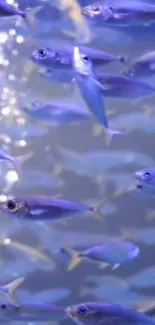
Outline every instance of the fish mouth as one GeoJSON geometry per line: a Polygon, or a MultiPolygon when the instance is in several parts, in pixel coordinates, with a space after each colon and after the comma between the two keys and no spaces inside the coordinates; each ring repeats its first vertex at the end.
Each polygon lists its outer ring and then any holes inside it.
{"type": "Polygon", "coordinates": [[[69,305],[66,309],[67,314],[70,316],[75,318],[76,316],[76,314],[73,309],[72,309],[69,305]]]}

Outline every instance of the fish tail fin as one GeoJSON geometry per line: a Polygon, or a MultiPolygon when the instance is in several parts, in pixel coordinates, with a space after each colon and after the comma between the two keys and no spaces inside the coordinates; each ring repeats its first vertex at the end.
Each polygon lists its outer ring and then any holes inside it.
{"type": "Polygon", "coordinates": [[[108,128],[105,129],[106,140],[106,144],[109,145],[114,135],[124,134],[124,132],[123,131],[119,131],[108,128]]]}
{"type": "Polygon", "coordinates": [[[14,157],[12,162],[13,162],[14,167],[18,175],[21,175],[22,171],[22,164],[29,159],[32,155],[32,153],[28,153],[30,154],[26,154],[22,156],[14,157]]]}
{"type": "Polygon", "coordinates": [[[25,22],[28,27],[32,27],[32,26],[34,22],[34,17],[37,12],[41,9],[41,6],[36,7],[31,9],[30,8],[26,9],[27,10],[23,13],[23,17],[25,22]]]}
{"type": "Polygon", "coordinates": [[[4,293],[8,299],[9,299],[12,304],[17,305],[18,305],[18,304],[13,294],[13,293],[17,288],[19,286],[23,283],[24,279],[24,277],[19,277],[21,278],[18,278],[5,285],[0,287],[0,292],[4,293]]]}
{"type": "Polygon", "coordinates": [[[96,207],[91,207],[90,210],[91,212],[92,210],[93,214],[95,217],[96,218],[101,221],[103,222],[104,216],[101,211],[101,209],[105,202],[105,199],[102,199],[97,205],[96,207]]]}
{"type": "Polygon", "coordinates": [[[75,250],[70,248],[66,248],[66,250],[71,256],[71,260],[68,266],[68,271],[70,271],[74,269],[81,261],[81,257],[79,253],[80,252],[75,251],[75,250]]]}

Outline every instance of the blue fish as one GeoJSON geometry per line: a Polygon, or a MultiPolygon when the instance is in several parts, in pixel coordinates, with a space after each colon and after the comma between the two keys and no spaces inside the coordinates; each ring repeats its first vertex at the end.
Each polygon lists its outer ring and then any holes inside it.
{"type": "Polygon", "coordinates": [[[13,304],[9,303],[2,303],[0,306],[0,322],[19,321],[31,322],[36,321],[50,321],[54,320],[57,321],[64,318],[65,316],[64,309],[63,307],[59,307],[55,305],[46,303],[37,303],[33,302],[35,303],[24,303],[17,306],[13,304]]]}
{"type": "Polygon", "coordinates": [[[131,63],[130,69],[125,73],[128,74],[132,76],[141,77],[146,77],[151,76],[155,74],[155,51],[150,51],[140,56],[132,62],[131,63]]]}
{"type": "Polygon", "coordinates": [[[68,268],[68,270],[72,270],[77,264],[79,264],[82,258],[87,258],[91,260],[96,261],[101,263],[101,267],[104,267],[110,264],[114,265],[114,269],[115,268],[121,264],[128,262],[134,258],[139,254],[139,248],[131,242],[119,241],[109,241],[105,243],[83,250],[85,251],[79,252],[71,249],[67,249],[72,253],[72,259],[68,268]]]}
{"type": "Polygon", "coordinates": [[[24,112],[33,117],[35,117],[41,120],[57,123],[68,124],[74,122],[87,121],[91,119],[89,112],[86,110],[75,104],[70,102],[67,102],[57,101],[56,100],[51,102],[35,101],[33,102],[29,105],[23,108],[24,112]]]}
{"type": "Polygon", "coordinates": [[[113,26],[117,25],[120,26],[141,25],[150,24],[155,21],[155,5],[154,5],[139,1],[118,1],[110,5],[104,1],[100,0],[93,4],[91,4],[82,8],[82,12],[85,16],[94,21],[102,23],[104,25],[113,26]]]}
{"type": "Polygon", "coordinates": [[[30,196],[28,197],[18,197],[11,199],[9,199],[1,204],[1,209],[10,216],[15,217],[20,219],[24,219],[32,221],[39,221],[47,220],[49,221],[56,220],[72,216],[73,215],[79,213],[92,212],[94,215],[100,212],[98,212],[99,207],[95,208],[96,207],[90,207],[84,204],[65,200],[51,196],[30,196]]]}
{"type": "Polygon", "coordinates": [[[104,107],[104,103],[103,103],[101,91],[102,85],[98,82],[94,72],[92,64],[89,60],[87,56],[83,56],[78,47],[74,47],[73,60],[73,64],[75,72],[75,79],[81,94],[85,101],[91,113],[95,116],[99,123],[103,126],[108,142],[111,140],[112,136],[115,135],[123,133],[123,132],[110,129],[104,107]]]}
{"type": "Polygon", "coordinates": [[[95,325],[102,324],[104,323],[108,325],[123,324],[129,325],[142,324],[148,325],[151,324],[155,324],[154,320],[144,314],[134,310],[129,309],[118,304],[114,304],[98,302],[86,302],[86,303],[71,305],[66,308],[66,312],[75,323],[82,325],[95,325]]]}
{"type": "Polygon", "coordinates": [[[151,86],[146,83],[139,80],[137,80],[129,76],[119,75],[120,74],[106,73],[101,73],[96,75],[99,81],[103,86],[102,92],[104,96],[108,97],[129,98],[135,98],[147,95],[152,95],[150,94],[155,93],[155,88],[151,86]]]}
{"type": "MultiPolygon", "coordinates": [[[[67,71],[69,70],[73,71],[72,59],[73,53],[73,46],[65,44],[64,45],[60,44],[54,44],[52,45],[54,46],[41,48],[35,51],[30,55],[30,59],[35,63],[50,69],[54,68],[57,69],[65,68],[67,71]]],[[[105,65],[112,62],[116,61],[125,62],[125,58],[122,56],[113,55],[113,54],[97,49],[82,46],[81,48],[80,46],[81,52],[82,54],[88,56],[92,62],[94,66],[98,66],[105,65]]]]}
{"type": "Polygon", "coordinates": [[[28,9],[25,11],[20,10],[20,9],[13,5],[6,2],[7,1],[1,0],[0,1],[0,17],[4,17],[19,16],[23,18],[28,26],[30,25],[31,27],[33,20],[33,14],[40,10],[40,7],[31,9],[32,10],[28,9]]]}

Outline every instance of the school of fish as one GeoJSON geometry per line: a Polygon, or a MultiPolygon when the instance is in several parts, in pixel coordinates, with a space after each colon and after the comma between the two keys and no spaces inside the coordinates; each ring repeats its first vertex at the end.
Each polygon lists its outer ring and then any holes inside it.
{"type": "MultiPolygon", "coordinates": [[[[106,106],[106,98],[120,99],[137,100],[144,98],[149,100],[149,96],[155,95],[155,87],[143,79],[155,76],[155,51],[147,51],[133,60],[129,60],[127,56],[120,51],[119,55],[91,47],[90,43],[99,35],[101,29],[107,28],[113,31],[120,31],[133,37],[139,29],[144,37],[143,30],[154,33],[155,27],[155,4],[146,2],[142,0],[105,0],[94,1],[58,0],[52,1],[48,0],[50,11],[49,19],[53,20],[53,30],[47,32],[60,33],[63,37],[63,41],[49,42],[43,47],[34,48],[28,58],[30,63],[40,68],[37,74],[43,84],[46,79],[59,85],[70,86],[73,91],[77,90],[87,109],[72,101],[56,99],[46,100],[35,99],[26,101],[19,90],[18,103],[25,115],[33,118],[33,125],[38,120],[57,126],[66,125],[85,122],[94,124],[94,134],[102,132],[103,140],[109,146],[113,137],[117,135],[125,140],[126,130],[113,127],[109,118],[109,112],[106,106]],[[103,72],[102,68],[109,66],[114,63],[121,67],[122,72],[103,72]],[[66,29],[62,28],[61,23],[68,21],[66,29]],[[67,42],[68,36],[71,42],[67,42]]],[[[155,313],[155,303],[143,308],[129,308],[121,304],[105,302],[100,299],[78,303],[73,302],[69,305],[63,306],[41,300],[20,302],[14,295],[14,291],[23,283],[25,278],[21,276],[4,285],[0,285],[0,292],[6,296],[9,301],[0,304],[0,323],[17,321],[22,322],[54,321],[58,322],[65,320],[82,325],[121,324],[133,325],[138,324],[155,324],[153,317],[155,313]]],[[[122,265],[130,263],[144,252],[134,243],[134,238],[152,243],[154,232],[144,238],[142,231],[122,229],[122,234],[119,238],[109,237],[102,241],[98,237],[91,243],[83,245],[80,240],[71,246],[67,244],[65,247],[53,248],[51,258],[43,251],[37,251],[31,245],[27,246],[14,239],[10,239],[4,234],[0,236],[0,244],[5,248],[10,245],[13,249],[27,254],[43,263],[53,265],[53,259],[61,267],[62,277],[64,264],[69,272],[86,260],[90,263],[90,269],[93,264],[103,269],[108,268],[114,271],[122,265]],[[132,242],[127,238],[133,238],[132,242]]],[[[20,195],[8,195],[0,204],[1,211],[6,218],[10,217],[10,223],[34,223],[34,227],[41,222],[50,223],[61,222],[65,224],[66,220],[76,218],[80,222],[81,213],[93,216],[95,221],[104,222],[103,208],[107,202],[104,196],[96,204],[77,202],[65,199],[56,194],[50,195],[20,195]]],[[[68,168],[68,162],[69,156],[73,163],[71,169],[76,171],[76,164],[81,167],[81,173],[96,179],[101,186],[103,182],[102,175],[98,174],[97,164],[102,163],[106,179],[117,182],[117,177],[116,173],[111,174],[106,171],[107,166],[111,169],[122,162],[130,165],[134,159],[140,163],[144,160],[142,154],[123,151],[106,152],[105,156],[100,152],[86,152],[81,156],[72,151],[58,148],[57,153],[60,160],[55,168],[59,176],[63,168],[68,168]]],[[[44,6],[44,1],[40,1],[39,5],[32,8],[20,9],[20,4],[16,4],[12,1],[0,0],[0,18],[6,23],[14,17],[19,18],[21,25],[25,24],[24,28],[28,30],[29,36],[33,38],[33,27],[40,11],[44,6]]],[[[133,173],[135,191],[144,193],[155,198],[155,167],[146,159],[145,166],[133,173]]],[[[5,147],[0,146],[0,160],[11,163],[18,175],[18,183],[25,173],[21,165],[30,158],[31,154],[16,156],[11,155],[5,147]]],[[[38,31],[38,35],[46,35],[46,21],[38,31]]],[[[129,278],[130,285],[138,286],[136,276],[129,278]]],[[[121,126],[124,122],[118,117],[115,123],[121,126]]],[[[64,296],[69,293],[65,289],[57,295],[64,296]]],[[[124,193],[124,189],[115,193],[115,198],[124,193]]],[[[134,190],[129,188],[125,183],[125,189],[127,193],[134,190]]],[[[139,115],[133,114],[133,120],[140,119],[139,115]]],[[[120,178],[125,181],[125,174],[121,173],[120,178]]],[[[130,123],[130,115],[126,122],[130,123]]],[[[153,121],[149,120],[150,128],[153,121]]],[[[41,233],[46,230],[43,226],[41,233]]],[[[51,247],[52,245],[52,231],[51,233],[51,247]]],[[[143,123],[139,123],[141,127],[143,123]]]]}

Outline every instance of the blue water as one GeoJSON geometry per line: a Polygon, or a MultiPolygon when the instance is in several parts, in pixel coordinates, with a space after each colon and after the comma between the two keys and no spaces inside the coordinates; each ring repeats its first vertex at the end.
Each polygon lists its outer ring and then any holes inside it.
{"type": "MultiPolygon", "coordinates": [[[[70,85],[60,84],[40,77],[37,66],[28,61],[30,54],[37,48],[51,45],[52,41],[57,39],[73,43],[72,39],[63,37],[55,33],[47,1],[18,0],[20,7],[25,8],[35,6],[42,3],[43,9],[38,15],[37,25],[30,32],[22,23],[21,27],[15,27],[15,19],[0,21],[0,40],[9,35],[9,31],[14,29],[13,36],[8,36],[8,40],[0,45],[5,61],[1,65],[0,88],[1,86],[0,141],[13,156],[21,156],[28,153],[33,154],[23,165],[23,173],[19,182],[11,180],[16,174],[10,174],[13,166],[5,162],[1,163],[0,182],[0,195],[51,195],[60,193],[63,198],[75,201],[96,205],[103,197],[108,199],[102,209],[104,216],[103,222],[96,219],[91,215],[83,214],[67,219],[65,223],[53,222],[44,222],[34,223],[12,219],[2,212],[0,216],[0,239],[3,234],[8,238],[43,252],[51,259],[51,263],[40,258],[33,258],[31,254],[22,252],[11,245],[5,246],[0,243],[0,283],[5,283],[19,276],[25,276],[25,281],[17,291],[19,301],[42,299],[64,305],[85,301],[97,300],[119,303],[126,306],[139,308],[154,299],[155,275],[154,249],[155,241],[155,217],[148,218],[149,212],[154,210],[155,204],[153,198],[140,196],[126,190],[134,183],[134,173],[140,168],[154,167],[155,163],[154,141],[155,129],[154,104],[155,94],[145,98],[123,100],[106,98],[105,103],[107,111],[113,113],[108,117],[115,129],[127,129],[129,133],[114,138],[108,147],[106,146],[103,132],[96,136],[94,134],[94,121],[58,126],[29,117],[22,111],[22,101],[40,100],[73,100],[76,104],[85,105],[77,90],[70,85]],[[120,238],[124,234],[140,247],[140,255],[131,262],[121,266],[114,271],[110,266],[102,271],[97,264],[86,261],[82,261],[72,272],[68,272],[61,256],[53,256],[53,252],[64,246],[91,245],[104,241],[113,236],[120,238]],[[152,110],[152,116],[147,115],[146,110],[149,106],[152,110]],[[18,101],[19,96],[26,95],[24,100],[18,101]],[[118,196],[114,196],[119,190],[123,192],[118,196]]],[[[151,28],[147,27],[143,29],[137,29],[136,33],[132,31],[128,33],[117,30],[104,28],[91,30],[96,36],[89,45],[119,55],[124,55],[132,59],[145,52],[154,49],[154,43],[153,38],[155,26],[151,28]]],[[[104,67],[103,72],[122,72],[123,68],[117,63],[113,63],[104,67]]],[[[155,76],[146,80],[150,85],[155,86],[155,76]]],[[[81,5],[88,4],[90,0],[81,0],[81,5]]],[[[5,301],[5,297],[1,296],[1,301],[5,301]]],[[[60,23],[58,16],[58,28],[60,23]]]]}

